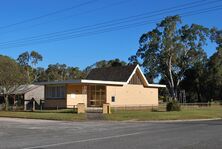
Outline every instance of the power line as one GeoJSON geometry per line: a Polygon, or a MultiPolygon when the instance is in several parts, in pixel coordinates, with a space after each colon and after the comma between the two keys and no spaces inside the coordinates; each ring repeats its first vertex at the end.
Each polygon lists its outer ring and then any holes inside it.
{"type": "Polygon", "coordinates": [[[50,12],[50,13],[39,16],[24,20],[14,23],[3,26],[0,26],[0,29],[3,29],[18,25],[30,22],[44,18],[57,14],[72,10],[73,9],[81,7],[85,5],[88,5],[92,3],[96,2],[96,0],[90,0],[88,1],[83,3],[77,4],[79,5],[74,5],[74,6],[63,9],[57,10],[53,12],[50,12]]]}
{"type": "MultiPolygon", "coordinates": [[[[150,23],[152,22],[142,21],[144,22],[140,22],[132,24],[124,25],[120,26],[116,26],[108,28],[101,29],[94,31],[79,33],[81,34],[68,35],[64,37],[57,37],[49,39],[48,38],[44,40],[45,39],[41,39],[44,41],[39,40],[41,41],[29,41],[25,43],[20,42],[19,44],[15,43],[14,44],[14,45],[18,47],[19,46],[23,46],[28,44],[32,44],[48,42],[52,42],[56,41],[69,39],[76,38],[80,37],[89,36],[102,33],[107,32],[118,30],[134,27],[142,25],[145,25],[150,23]]],[[[181,13],[180,15],[183,17],[192,16],[190,15],[195,15],[199,14],[213,11],[217,10],[221,10],[222,8],[221,6],[216,6],[218,7],[213,7],[206,9],[207,8],[196,11],[192,11],[187,13],[181,13]]],[[[0,46],[5,46],[7,47],[7,45],[2,45],[0,46]]],[[[10,45],[9,43],[8,47],[10,47],[10,45]]],[[[13,47],[13,43],[11,46],[12,47],[13,47]]],[[[153,21],[152,23],[154,23],[153,21]]]]}
{"type": "MultiPolygon", "coordinates": [[[[175,9],[175,8],[184,6],[191,5],[198,3],[201,3],[208,0],[198,0],[200,1],[190,2],[192,3],[187,3],[185,4],[172,7],[163,9],[162,10],[152,11],[144,13],[137,15],[131,16],[128,18],[132,17],[136,17],[135,18],[139,16],[144,15],[150,14],[162,11],[165,11],[169,9],[175,9]]],[[[40,16],[39,17],[32,18],[31,19],[23,20],[23,21],[12,24],[11,24],[4,26],[0,27],[0,29],[5,28],[12,27],[10,26],[15,26],[21,24],[28,22],[29,22],[29,20],[33,21],[31,20],[34,19],[35,21],[35,18],[39,19],[37,18],[41,17],[39,18],[43,18],[40,16]]],[[[43,17],[46,16],[50,15],[48,14],[44,15],[43,16],[43,17]]],[[[127,18],[129,17],[125,18],[123,19],[129,19],[127,18]]],[[[115,21],[116,20],[111,20],[111,21],[115,21]]],[[[68,10],[70,9],[68,8],[67,8],[68,10]]],[[[43,25],[42,22],[41,25],[43,25]]],[[[119,19],[115,19],[117,20],[119,19]]]]}
{"type": "MultiPolygon", "coordinates": [[[[119,24],[125,23],[146,19],[151,17],[158,16],[163,14],[170,13],[176,11],[198,7],[201,5],[196,3],[199,3],[203,1],[197,1],[195,2],[189,3],[181,5],[163,9],[161,10],[153,11],[149,13],[144,13],[128,17],[120,19],[116,19],[95,24],[91,25],[83,26],[78,28],[74,28],[66,30],[50,33],[45,34],[41,35],[33,36],[19,39],[6,42],[3,43],[9,43],[16,42],[24,40],[29,40],[41,38],[48,38],[52,36],[57,36],[61,35],[74,33],[87,30],[95,29],[100,28],[105,26],[105,27],[114,25],[119,24]],[[145,16],[145,14],[150,14],[147,16],[145,16]],[[153,13],[155,14],[153,15],[149,15],[153,13]],[[193,4],[197,4],[193,6],[192,6],[193,4]],[[177,8],[180,7],[182,8],[177,8]],[[175,9],[176,8],[178,9],[175,9]]],[[[200,4],[202,5],[206,5],[211,4],[216,2],[220,2],[222,0],[216,0],[205,3],[200,4]]],[[[0,45],[2,44],[1,42],[0,45]]]]}
{"type": "MultiPolygon", "coordinates": [[[[59,38],[52,38],[52,39],[48,39],[46,41],[50,40],[49,41],[53,41],[54,39],[59,39],[59,40],[64,38],[64,39],[67,39],[67,37],[70,37],[71,36],[72,37],[73,35],[70,35],[70,36],[65,36],[65,38],[64,37],[59,37],[59,38]]],[[[94,32],[81,33],[81,34],[77,34],[79,38],[79,35],[81,36],[83,36],[84,34],[94,33],[94,32]]],[[[113,27],[110,28],[108,28],[108,30],[111,29],[111,32],[113,30],[113,27]]],[[[118,29],[118,27],[125,27],[125,26],[117,26],[117,29],[118,29]]],[[[27,42],[26,44],[28,44],[30,42],[32,43],[32,41],[27,42]]],[[[147,24],[146,20],[145,22],[143,22],[143,25],[144,23],[147,24]]],[[[107,29],[105,29],[105,32],[107,32],[107,29]]],[[[100,30],[99,31],[103,31],[104,29],[100,30]]],[[[131,24],[131,25],[136,25],[136,24],[131,24]]],[[[126,26],[129,26],[129,25],[126,25],[126,26]]],[[[95,33],[98,31],[95,31],[95,33]]],[[[77,37],[74,35],[74,37],[77,37]]],[[[43,42],[40,40],[40,42],[43,42]]],[[[36,41],[33,42],[36,43],[36,41]]],[[[139,23],[138,25],[140,25],[139,23]]],[[[206,12],[206,11],[205,12],[206,12]]],[[[188,15],[189,15],[189,14],[188,15]]],[[[195,14],[194,14],[195,15],[195,14]]],[[[114,26],[115,27],[115,26],[114,26]]],[[[115,28],[114,28],[115,29],[115,28]]]]}
{"type": "MultiPolygon", "coordinates": [[[[142,19],[139,15],[135,15],[138,17],[136,18],[134,18],[134,16],[131,18],[129,17],[121,19],[118,19],[114,21],[108,21],[92,25],[80,27],[81,28],[76,28],[63,31],[51,33],[41,35],[37,36],[33,36],[26,38],[24,38],[16,40],[0,43],[0,46],[2,46],[2,44],[12,44],[21,41],[25,40],[25,42],[35,40],[40,40],[46,38],[48,38],[56,36],[61,36],[63,35],[75,33],[82,32],[94,29],[102,28],[103,27],[107,27],[111,26],[116,25],[127,23],[137,21],[152,17],[167,13],[173,12],[175,11],[187,9],[195,7],[200,6],[199,4],[197,5],[184,7],[184,4],[182,8],[174,9],[176,10],[172,10],[166,9],[168,10],[154,15],[145,16],[141,15],[142,17],[142,19]],[[124,21],[125,20],[127,21],[124,21]]],[[[219,2],[217,1],[210,1],[212,2],[204,3],[205,5],[214,2],[219,2]]],[[[173,8],[175,8],[174,6],[173,8]]],[[[166,10],[165,8],[164,10],[166,10]]]]}
{"type": "MultiPolygon", "coordinates": [[[[146,23],[148,22],[142,22],[144,23],[131,24],[131,25],[119,26],[114,28],[99,30],[100,31],[88,32],[83,34],[79,34],[74,36],[70,36],[68,39],[67,37],[62,39],[63,38],[59,39],[54,39],[53,41],[51,40],[40,41],[34,42],[35,43],[34,44],[43,43],[53,42],[58,41],[70,39],[76,38],[80,37],[91,36],[107,32],[115,31],[129,28],[142,26],[143,25],[152,24],[150,23],[154,23],[156,22],[152,22],[146,23]],[[136,25],[137,26],[130,26],[132,25],[136,25]]],[[[222,7],[220,8],[219,8],[211,10],[205,10],[201,12],[196,12],[193,14],[189,13],[183,16],[184,17],[193,16],[191,15],[196,15],[204,13],[222,9],[222,7]]],[[[25,43],[24,44],[20,44],[15,47],[21,47],[28,44],[25,43]]],[[[16,46],[12,46],[10,47],[14,47],[16,46]]],[[[30,43],[31,44],[33,44],[34,43],[30,43]]]]}
{"type": "MultiPolygon", "coordinates": [[[[121,1],[109,4],[105,6],[93,9],[88,10],[83,12],[79,12],[73,15],[69,15],[64,17],[56,18],[52,20],[46,21],[48,22],[33,24],[35,25],[31,25],[27,27],[19,28],[19,31],[23,30],[32,29],[34,27],[48,24],[54,22],[58,21],[56,20],[70,19],[75,16],[78,16],[86,14],[97,11],[104,9],[109,8],[123,4],[127,2],[131,1],[133,0],[123,0],[121,1]]],[[[0,32],[1,34],[13,32],[18,31],[18,29],[13,29],[13,30],[2,32],[0,32]]]]}

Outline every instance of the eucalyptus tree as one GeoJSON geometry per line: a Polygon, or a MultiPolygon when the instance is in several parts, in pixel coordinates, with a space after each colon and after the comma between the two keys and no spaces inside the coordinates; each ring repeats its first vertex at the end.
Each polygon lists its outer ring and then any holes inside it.
{"type": "Polygon", "coordinates": [[[35,70],[35,67],[38,63],[39,62],[43,60],[43,59],[42,55],[35,51],[33,51],[29,52],[27,51],[19,55],[18,59],[17,57],[17,62],[23,67],[26,72],[27,77],[28,79],[28,83],[30,83],[35,82],[38,78],[39,76],[40,75],[35,72],[39,72],[35,70]]]}
{"type": "Polygon", "coordinates": [[[196,24],[188,25],[182,25],[181,17],[177,15],[167,17],[159,23],[158,23],[154,29],[145,33],[140,37],[139,42],[139,48],[134,56],[130,57],[131,62],[137,62],[141,64],[144,68],[145,73],[149,76],[153,76],[155,77],[160,76],[161,78],[166,80],[168,89],[172,98],[176,100],[179,85],[184,76],[185,71],[192,67],[196,62],[201,60],[204,52],[203,47],[205,45],[210,33],[209,29],[200,25],[196,24]]]}

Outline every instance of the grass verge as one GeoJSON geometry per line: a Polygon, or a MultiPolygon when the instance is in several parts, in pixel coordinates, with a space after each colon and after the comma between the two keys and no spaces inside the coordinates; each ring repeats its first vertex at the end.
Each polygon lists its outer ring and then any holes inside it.
{"type": "Polygon", "coordinates": [[[179,120],[198,119],[207,119],[218,118],[222,118],[222,108],[221,106],[219,107],[209,107],[190,109],[182,109],[182,111],[169,112],[163,111],[153,111],[155,112],[141,110],[139,111],[134,110],[130,111],[131,110],[125,111],[113,111],[113,113],[109,115],[105,115],[106,119],[109,120],[115,120],[119,121],[126,120],[136,120],[140,121],[155,120],[179,120]]]}
{"type": "MultiPolygon", "coordinates": [[[[219,107],[215,107],[193,108],[182,108],[182,111],[176,112],[168,112],[161,110],[157,111],[145,110],[122,110],[112,111],[112,114],[108,115],[104,115],[105,119],[108,120],[120,121],[127,120],[147,121],[152,120],[177,120],[198,119],[207,119],[218,118],[222,118],[222,106],[217,106],[219,107]]],[[[63,110],[47,110],[31,112],[11,112],[1,111],[0,113],[0,117],[8,117],[19,118],[40,119],[51,120],[72,121],[79,121],[86,120],[86,115],[84,114],[79,114],[73,113],[73,110],[67,109],[63,110]]]]}
{"type": "Polygon", "coordinates": [[[70,112],[69,112],[66,110],[59,111],[59,112],[55,110],[56,111],[52,111],[48,110],[47,111],[43,111],[27,112],[13,112],[1,111],[0,113],[0,117],[6,117],[21,118],[36,119],[53,120],[71,121],[79,121],[84,120],[86,119],[84,114],[77,114],[70,112]]]}

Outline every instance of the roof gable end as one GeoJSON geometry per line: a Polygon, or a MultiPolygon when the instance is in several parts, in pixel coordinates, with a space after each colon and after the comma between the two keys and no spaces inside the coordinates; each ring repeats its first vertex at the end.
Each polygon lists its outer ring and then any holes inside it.
{"type": "Polygon", "coordinates": [[[135,74],[138,75],[138,76],[140,80],[140,82],[141,80],[144,86],[149,86],[149,84],[147,80],[139,66],[140,65],[137,65],[131,74],[127,81],[127,84],[129,84],[135,74]]]}

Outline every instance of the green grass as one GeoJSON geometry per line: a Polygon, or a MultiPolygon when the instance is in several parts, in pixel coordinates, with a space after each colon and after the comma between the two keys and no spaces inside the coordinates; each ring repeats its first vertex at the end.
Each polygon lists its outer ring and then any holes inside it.
{"type": "MultiPolygon", "coordinates": [[[[148,109],[144,110],[122,110],[112,111],[112,114],[108,115],[104,115],[107,120],[121,121],[126,120],[136,120],[140,121],[153,120],[176,120],[197,119],[205,119],[218,118],[222,118],[222,106],[212,106],[210,107],[195,108],[185,107],[187,108],[182,108],[182,111],[176,112],[166,112],[163,107],[162,109],[161,107],[156,111],[152,111],[148,109]]],[[[86,115],[84,114],[78,114],[74,113],[72,109],[65,109],[63,110],[47,110],[31,112],[11,112],[1,111],[0,113],[0,117],[9,117],[20,118],[39,119],[53,120],[72,121],[79,121],[86,120],[86,115]]]]}
{"type": "Polygon", "coordinates": [[[85,120],[85,115],[83,114],[78,114],[74,113],[71,111],[67,109],[68,110],[58,110],[60,111],[52,110],[37,111],[33,112],[11,112],[1,111],[0,113],[0,117],[8,117],[21,118],[36,119],[53,120],[71,121],[78,121],[85,120]]]}
{"type": "Polygon", "coordinates": [[[151,120],[177,120],[196,119],[205,119],[218,118],[222,118],[222,108],[221,106],[219,107],[211,107],[197,108],[187,109],[189,108],[183,109],[182,107],[182,111],[167,112],[165,111],[157,111],[153,112],[149,110],[139,110],[141,111],[135,110],[131,110],[126,111],[122,110],[118,111],[113,111],[113,113],[109,115],[105,115],[106,119],[109,120],[115,120],[119,121],[124,120],[136,120],[140,121],[151,120]]]}

